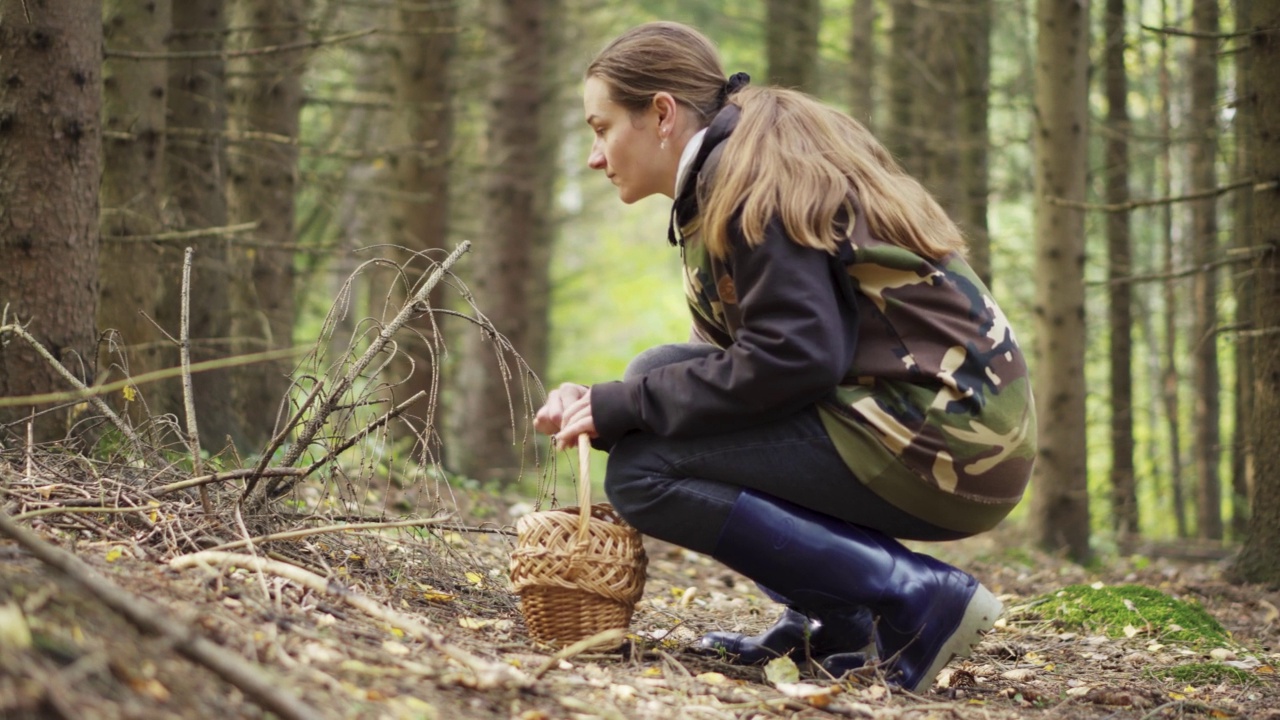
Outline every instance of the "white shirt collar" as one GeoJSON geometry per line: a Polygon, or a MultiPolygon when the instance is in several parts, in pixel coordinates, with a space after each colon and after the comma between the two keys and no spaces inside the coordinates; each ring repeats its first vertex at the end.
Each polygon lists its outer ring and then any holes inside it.
{"type": "Polygon", "coordinates": [[[681,194],[688,170],[699,150],[703,142],[707,129],[703,128],[690,139],[683,150],[679,162],[674,197],[678,198],[681,194]]]}

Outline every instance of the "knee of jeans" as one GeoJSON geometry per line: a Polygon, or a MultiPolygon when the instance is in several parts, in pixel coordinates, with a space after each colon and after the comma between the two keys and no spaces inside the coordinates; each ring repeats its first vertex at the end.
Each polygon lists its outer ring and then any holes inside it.
{"type": "Polygon", "coordinates": [[[632,434],[619,440],[611,451],[605,474],[604,489],[609,501],[620,515],[630,524],[645,533],[650,524],[649,519],[654,502],[661,493],[656,475],[646,464],[642,447],[645,443],[639,434],[632,434]]]}

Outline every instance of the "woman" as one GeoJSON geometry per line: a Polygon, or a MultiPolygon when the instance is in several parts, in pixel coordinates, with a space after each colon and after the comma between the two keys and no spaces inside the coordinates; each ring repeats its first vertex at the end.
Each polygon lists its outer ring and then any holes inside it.
{"type": "Polygon", "coordinates": [[[798,92],[749,86],[743,73],[726,80],[713,44],[695,30],[675,23],[650,23],[630,30],[603,49],[586,71],[583,108],[595,138],[588,166],[605,172],[626,204],[660,192],[674,199],[670,238],[681,250],[693,323],[691,343],[658,347],[633,360],[622,380],[586,386],[568,383],[553,391],[536,416],[536,426],[566,448],[583,432],[610,454],[604,487],[613,505],[639,531],[710,556],[756,581],[787,608],[778,624],[758,637],[712,632],[700,644],[740,662],[758,662],[780,654],[803,653],[836,674],[862,663],[864,647],[873,646],[890,683],[923,692],[951,657],[966,656],[1002,611],[999,601],[970,574],[904,547],[894,538],[944,542],[992,529],[1022,497],[1035,453],[1034,412],[1025,363],[1005,318],[963,258],[964,238],[943,211],[858,122],[798,92]]]}

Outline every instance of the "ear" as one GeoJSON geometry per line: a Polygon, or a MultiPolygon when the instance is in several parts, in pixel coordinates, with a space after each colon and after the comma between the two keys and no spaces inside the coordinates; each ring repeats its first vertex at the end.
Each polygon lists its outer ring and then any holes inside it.
{"type": "Polygon", "coordinates": [[[663,91],[655,94],[653,100],[653,108],[657,114],[659,131],[669,135],[673,132],[678,108],[678,103],[670,93],[663,91]]]}

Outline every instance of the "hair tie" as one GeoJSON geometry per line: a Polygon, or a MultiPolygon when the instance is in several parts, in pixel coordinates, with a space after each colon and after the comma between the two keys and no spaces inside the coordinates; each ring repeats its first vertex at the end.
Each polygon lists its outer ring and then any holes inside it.
{"type": "Polygon", "coordinates": [[[734,94],[750,82],[750,75],[744,72],[737,72],[730,76],[722,88],[720,94],[720,105],[723,106],[727,101],[728,97],[734,94]]]}

